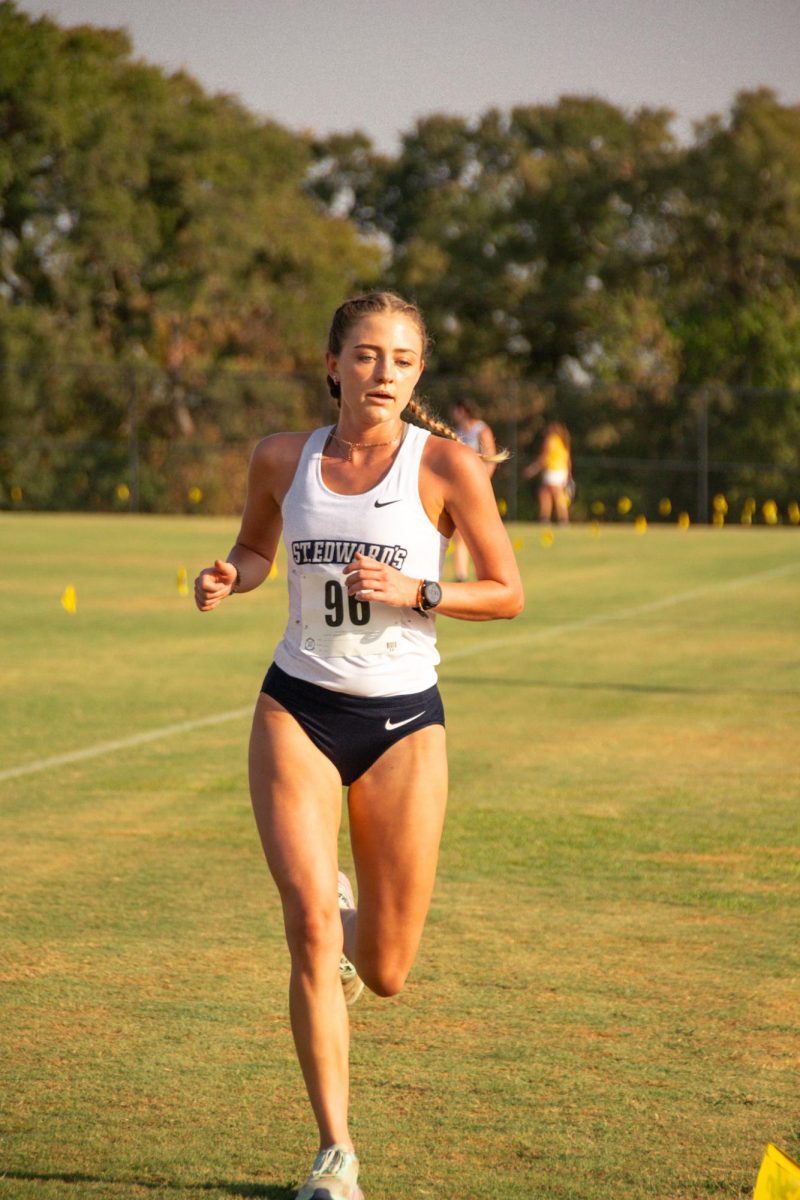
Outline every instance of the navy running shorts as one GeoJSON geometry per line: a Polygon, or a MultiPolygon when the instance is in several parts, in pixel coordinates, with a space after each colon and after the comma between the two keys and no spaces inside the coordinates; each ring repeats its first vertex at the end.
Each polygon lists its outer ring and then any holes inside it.
{"type": "Polygon", "coordinates": [[[348,786],[366,772],[389,747],[409,734],[430,725],[445,724],[443,704],[437,685],[415,694],[393,697],[362,697],[330,690],[293,677],[273,663],[266,674],[261,690],[282,705],[297,721],[312,741],[336,767],[344,785],[348,786]]]}

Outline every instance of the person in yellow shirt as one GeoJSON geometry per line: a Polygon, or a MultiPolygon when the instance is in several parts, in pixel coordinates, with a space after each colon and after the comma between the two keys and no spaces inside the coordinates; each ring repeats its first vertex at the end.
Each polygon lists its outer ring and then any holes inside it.
{"type": "Polygon", "coordinates": [[[529,479],[541,473],[538,496],[540,521],[547,522],[551,521],[554,507],[558,523],[567,524],[569,519],[569,504],[574,486],[572,480],[572,465],[569,434],[564,425],[553,421],[545,427],[542,448],[537,458],[523,472],[523,478],[529,479]]]}

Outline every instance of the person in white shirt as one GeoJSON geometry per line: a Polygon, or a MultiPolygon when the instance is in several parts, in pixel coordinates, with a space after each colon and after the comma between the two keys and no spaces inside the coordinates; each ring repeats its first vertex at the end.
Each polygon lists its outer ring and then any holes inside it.
{"type": "Polygon", "coordinates": [[[281,433],[261,440],[252,455],[246,504],[237,541],[227,557],[202,570],[195,581],[196,604],[206,613],[232,594],[256,589],[268,575],[282,531],[289,565],[289,618],[257,702],[250,745],[251,796],[266,859],[280,894],[291,961],[290,1012],[295,1045],[320,1137],[320,1150],[297,1200],[359,1200],[358,1162],[348,1127],[348,1019],[346,1009],[365,985],[380,997],[401,991],[418,948],[433,888],[447,794],[444,715],[437,687],[435,626],[438,616],[477,621],[515,617],[524,601],[517,566],[483,463],[449,428],[428,416],[413,394],[425,365],[427,336],[420,310],[390,292],[377,292],[349,300],[334,313],[326,356],[328,386],[339,407],[337,423],[310,433],[281,433]],[[471,582],[440,582],[443,553],[458,528],[474,561],[477,578],[471,582]],[[338,870],[337,846],[343,784],[347,785],[350,834],[358,891],[357,908],[349,881],[338,870]]]}
{"type": "MultiPolygon", "coordinates": [[[[451,413],[454,429],[460,441],[469,446],[482,458],[491,479],[498,464],[507,460],[509,456],[507,450],[498,453],[493,432],[489,425],[481,419],[476,408],[471,401],[462,399],[453,403],[451,413]]],[[[456,580],[463,582],[469,578],[469,555],[463,537],[457,528],[453,534],[454,569],[456,580]]]]}

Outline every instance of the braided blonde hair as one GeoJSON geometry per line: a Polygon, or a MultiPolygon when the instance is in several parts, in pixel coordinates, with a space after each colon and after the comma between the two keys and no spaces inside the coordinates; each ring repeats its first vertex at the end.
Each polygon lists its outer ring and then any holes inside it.
{"type": "MultiPolygon", "coordinates": [[[[328,349],[334,356],[340,354],[350,329],[365,316],[378,313],[399,314],[409,319],[419,332],[422,343],[422,358],[426,357],[430,347],[430,341],[422,314],[418,306],[389,291],[376,291],[353,297],[338,307],[333,316],[328,337],[328,349]]],[[[406,409],[416,421],[435,435],[456,441],[460,441],[457,433],[449,424],[434,416],[420,399],[413,395],[406,409]]],[[[506,449],[492,455],[479,455],[486,463],[501,463],[511,457],[506,449]]],[[[341,385],[328,374],[327,384],[330,395],[339,403],[341,399],[341,385]]]]}

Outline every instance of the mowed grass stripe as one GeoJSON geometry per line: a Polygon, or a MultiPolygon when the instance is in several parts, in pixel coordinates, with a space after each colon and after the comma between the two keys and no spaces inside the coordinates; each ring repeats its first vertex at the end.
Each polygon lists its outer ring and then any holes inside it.
{"type": "Polygon", "coordinates": [[[451,649],[447,651],[445,664],[472,655],[557,637],[582,631],[600,625],[642,617],[708,596],[734,589],[759,584],[800,570],[800,564],[787,564],[772,569],[694,588],[645,603],[609,612],[597,612],[583,618],[534,629],[529,629],[501,638],[488,638],[481,640],[480,644],[451,649]]]}
{"type": "Polygon", "coordinates": [[[192,720],[169,725],[127,737],[20,765],[0,772],[0,781],[11,779],[37,772],[87,760],[104,755],[140,746],[157,740],[191,732],[251,715],[253,709],[249,706],[192,720]]]}

